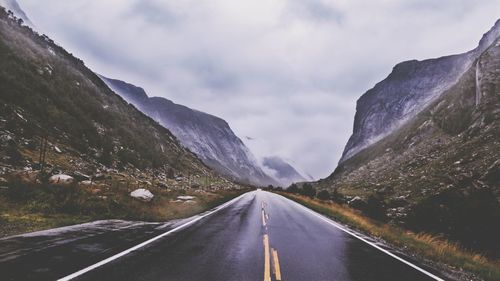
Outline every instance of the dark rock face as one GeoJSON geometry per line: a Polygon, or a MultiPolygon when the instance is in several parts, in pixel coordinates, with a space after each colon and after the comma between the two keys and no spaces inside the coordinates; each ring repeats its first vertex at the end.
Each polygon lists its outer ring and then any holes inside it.
{"type": "Polygon", "coordinates": [[[500,21],[497,21],[494,27],[483,36],[477,48],[469,52],[462,54],[421,61],[413,60],[404,62],[396,65],[388,77],[369,90],[358,100],[353,132],[344,150],[340,163],[348,159],[363,149],[373,144],[400,127],[414,117],[433,101],[440,97],[445,91],[458,82],[459,78],[470,68],[472,64],[492,43],[500,34],[500,21]]]}
{"type": "Polygon", "coordinates": [[[226,121],[220,118],[174,103],[167,99],[159,97],[148,97],[145,91],[141,88],[119,80],[101,77],[106,84],[127,101],[171,131],[180,141],[184,146],[199,156],[205,164],[222,174],[238,181],[261,186],[276,185],[276,181],[266,174],[260,167],[258,162],[250,151],[234,133],[226,121]]]}
{"type": "Polygon", "coordinates": [[[263,165],[274,172],[274,176],[283,184],[286,186],[290,185],[292,183],[306,181],[306,179],[293,167],[282,159],[278,157],[266,157],[263,161],[263,165]]]}

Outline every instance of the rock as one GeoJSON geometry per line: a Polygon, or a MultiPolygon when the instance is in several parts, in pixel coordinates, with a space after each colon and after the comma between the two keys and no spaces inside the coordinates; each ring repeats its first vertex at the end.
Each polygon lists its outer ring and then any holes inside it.
{"type": "Polygon", "coordinates": [[[180,200],[186,201],[195,199],[197,197],[191,196],[178,196],[177,199],[180,200]]]}
{"type": "Polygon", "coordinates": [[[84,181],[79,182],[79,185],[84,186],[91,186],[93,184],[92,181],[88,180],[84,180],[84,181]]]}
{"type": "Polygon", "coordinates": [[[78,171],[75,171],[72,175],[76,180],[76,181],[80,182],[81,181],[86,181],[90,180],[91,177],[78,171]]]}
{"type": "Polygon", "coordinates": [[[159,182],[158,185],[158,187],[162,188],[166,188],[164,189],[168,188],[167,184],[163,182],[159,182]]]}
{"type": "Polygon", "coordinates": [[[1,177],[0,178],[0,185],[6,185],[8,182],[5,178],[1,177]]]}
{"type": "Polygon", "coordinates": [[[74,178],[68,175],[62,174],[56,174],[58,175],[54,175],[49,178],[49,184],[53,185],[62,186],[67,186],[72,184],[75,180],[74,178]]]}
{"type": "Polygon", "coordinates": [[[61,154],[62,152],[63,151],[56,146],[54,146],[54,150],[58,153],[61,154]]]}
{"type": "Polygon", "coordinates": [[[154,196],[149,190],[143,189],[137,189],[130,193],[130,196],[134,198],[138,199],[142,201],[148,202],[152,200],[154,196]]]}

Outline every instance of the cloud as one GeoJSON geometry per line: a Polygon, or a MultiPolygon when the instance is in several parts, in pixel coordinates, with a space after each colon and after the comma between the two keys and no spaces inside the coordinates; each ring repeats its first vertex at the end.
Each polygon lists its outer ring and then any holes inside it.
{"type": "Polygon", "coordinates": [[[175,1],[157,0],[71,0],[18,0],[39,28],[83,60],[95,71],[111,77],[119,78],[144,87],[150,95],[163,96],[177,102],[224,118],[258,156],[278,155],[294,162],[299,168],[318,178],[327,176],[333,171],[351,132],[357,98],[388,74],[397,62],[412,59],[422,59],[463,52],[474,48],[482,35],[494,24],[500,9],[500,0],[480,0],[476,1],[456,0],[410,0],[406,1],[392,0],[369,1],[353,0],[294,0],[244,1],[218,0],[206,1],[184,0],[175,1]]]}

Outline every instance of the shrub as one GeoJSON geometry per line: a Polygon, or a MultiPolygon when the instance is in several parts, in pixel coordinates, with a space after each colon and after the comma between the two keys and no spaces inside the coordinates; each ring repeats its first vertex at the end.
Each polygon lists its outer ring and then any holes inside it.
{"type": "Polygon", "coordinates": [[[330,193],[326,190],[322,190],[317,194],[317,198],[321,200],[329,200],[330,198],[330,193]]]}

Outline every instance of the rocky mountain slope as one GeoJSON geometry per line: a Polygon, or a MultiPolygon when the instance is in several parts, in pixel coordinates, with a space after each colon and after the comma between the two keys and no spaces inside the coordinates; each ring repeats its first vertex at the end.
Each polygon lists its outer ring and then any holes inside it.
{"type": "Polygon", "coordinates": [[[458,82],[460,78],[486,49],[500,34],[500,23],[498,23],[484,36],[476,49],[466,53],[421,61],[413,60],[404,62],[396,65],[388,77],[367,92],[358,100],[353,132],[345,148],[340,162],[345,161],[363,149],[378,141],[403,125],[414,117],[427,106],[458,82]]]}
{"type": "Polygon", "coordinates": [[[273,177],[277,179],[286,186],[288,186],[293,183],[306,181],[306,179],[291,165],[280,158],[275,156],[276,157],[265,157],[262,164],[269,172],[273,177]]]}
{"type": "Polygon", "coordinates": [[[182,146],[170,132],[130,105],[108,88],[102,80],[86,67],[82,61],[74,57],[47,37],[39,35],[26,26],[22,25],[11,15],[0,8],[0,119],[0,127],[2,135],[2,162],[8,162],[9,166],[29,165],[30,155],[34,156],[42,138],[47,138],[52,147],[58,146],[57,151],[70,154],[81,159],[91,166],[123,169],[132,167],[140,169],[161,168],[181,174],[194,173],[202,175],[212,175],[212,171],[207,167],[193,154],[182,146]]]}
{"type": "Polygon", "coordinates": [[[461,243],[467,247],[477,249],[496,257],[500,257],[500,248],[495,241],[500,234],[500,130],[500,20],[485,36],[475,50],[464,54],[423,61],[411,61],[396,66],[388,78],[363,95],[358,102],[354,133],[346,147],[343,160],[331,176],[317,183],[318,188],[334,189],[344,196],[352,206],[366,211],[379,219],[386,219],[414,230],[442,234],[461,243]]]}
{"type": "Polygon", "coordinates": [[[101,76],[104,82],[127,101],[171,131],[180,141],[183,145],[199,156],[204,163],[220,173],[237,181],[262,186],[279,184],[261,169],[258,162],[250,151],[231,129],[227,122],[220,118],[174,103],[167,99],[159,97],[149,97],[143,89],[128,83],[119,80],[106,78],[101,76]]]}

